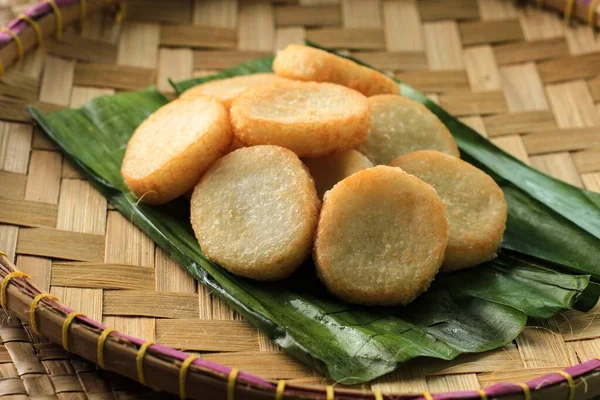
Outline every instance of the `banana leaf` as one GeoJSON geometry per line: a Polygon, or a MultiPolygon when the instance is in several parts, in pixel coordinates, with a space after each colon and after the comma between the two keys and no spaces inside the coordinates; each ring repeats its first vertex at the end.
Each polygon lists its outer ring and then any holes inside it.
{"type": "MultiPolygon", "coordinates": [[[[291,355],[342,383],[353,384],[368,381],[394,370],[403,363],[416,357],[425,356],[449,360],[462,353],[480,352],[500,347],[514,339],[524,328],[528,318],[549,318],[556,313],[573,308],[588,309],[598,300],[598,288],[589,277],[599,275],[591,263],[580,263],[577,275],[566,272],[565,267],[577,268],[559,261],[562,248],[540,250],[545,257],[538,257],[524,248],[503,250],[497,259],[473,269],[438,276],[430,290],[409,306],[392,308],[362,307],[347,304],[330,296],[316,278],[313,265],[308,261],[292,278],[276,283],[260,283],[234,276],[206,258],[195,240],[189,221],[189,205],[185,199],[178,199],[164,206],[150,206],[140,202],[129,192],[120,175],[120,167],[128,139],[139,124],[149,115],[168,101],[155,87],[145,90],[95,98],[79,109],[65,110],[45,115],[33,107],[28,108],[34,118],[76,166],[81,169],[92,183],[116,208],[141,229],[196,279],[207,286],[291,355]]],[[[527,242],[526,236],[551,235],[554,231],[536,227],[537,218],[549,218],[548,224],[563,235],[578,233],[570,238],[569,257],[595,257],[599,255],[598,242],[591,242],[589,254],[578,250],[589,233],[575,223],[563,226],[566,218],[513,184],[519,211],[512,214],[511,220],[522,224],[513,229],[515,243],[527,242]],[[535,217],[528,219],[527,210],[531,210],[535,217]]],[[[271,59],[263,59],[228,70],[209,79],[270,70],[271,59]]],[[[179,91],[198,82],[198,80],[175,85],[179,91]]]]}

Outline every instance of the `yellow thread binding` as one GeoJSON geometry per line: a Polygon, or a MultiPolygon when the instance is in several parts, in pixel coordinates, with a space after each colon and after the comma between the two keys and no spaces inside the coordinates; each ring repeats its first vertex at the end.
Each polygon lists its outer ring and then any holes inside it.
{"type": "Polygon", "coordinates": [[[326,387],[326,395],[327,400],[334,400],[335,396],[334,389],[334,387],[330,385],[326,387]]]}
{"type": "Polygon", "coordinates": [[[56,38],[59,42],[62,40],[63,28],[63,22],[62,15],[60,9],[56,4],[54,0],[46,0],[46,3],[49,4],[53,11],[55,15],[56,21],[56,38]]]}
{"type": "Polygon", "coordinates": [[[596,8],[597,10],[599,3],[600,5],[600,0],[592,0],[589,6],[588,13],[588,23],[591,28],[594,29],[596,28],[596,8]]]}
{"type": "Polygon", "coordinates": [[[374,396],[375,400],[383,400],[383,396],[380,388],[378,387],[376,387],[372,389],[374,396]]]}
{"type": "Polygon", "coordinates": [[[13,278],[29,278],[29,276],[22,272],[16,271],[10,273],[5,276],[2,282],[0,289],[0,305],[3,309],[7,310],[7,287],[10,282],[13,278]]]}
{"type": "Polygon", "coordinates": [[[430,392],[425,391],[424,393],[423,391],[423,396],[425,400],[433,400],[433,398],[430,392]]]}
{"type": "Polygon", "coordinates": [[[140,383],[146,385],[145,380],[143,362],[146,351],[150,346],[154,345],[154,343],[152,342],[144,342],[140,347],[137,353],[136,358],[136,368],[137,372],[138,380],[140,383]]]}
{"type": "Polygon", "coordinates": [[[38,304],[42,299],[47,298],[53,300],[58,300],[58,298],[50,294],[46,293],[42,293],[37,295],[32,302],[30,306],[30,325],[34,333],[38,335],[42,335],[41,334],[38,329],[36,319],[36,308],[38,304]]]}
{"type": "Polygon", "coordinates": [[[479,393],[481,400],[486,400],[488,399],[487,395],[485,391],[481,389],[478,389],[477,392],[479,393]]]}
{"type": "Polygon", "coordinates": [[[575,396],[575,384],[573,379],[570,374],[564,371],[560,370],[561,371],[556,371],[556,373],[564,377],[567,381],[568,382],[569,390],[568,400],[574,400],[575,396]]]}
{"type": "Polygon", "coordinates": [[[187,372],[189,368],[193,361],[199,358],[198,356],[192,355],[183,361],[181,367],[179,375],[179,395],[181,400],[185,400],[186,396],[186,382],[187,372]]]}
{"type": "Polygon", "coordinates": [[[8,257],[7,253],[3,252],[5,251],[0,250],[0,255],[3,256],[8,257]]]}
{"type": "Polygon", "coordinates": [[[20,14],[18,18],[26,22],[31,26],[34,31],[36,38],[36,39],[38,46],[41,46],[43,42],[43,36],[42,31],[39,25],[31,18],[25,14],[20,14]]]}
{"type": "Polygon", "coordinates": [[[524,395],[525,400],[531,400],[531,392],[529,387],[524,383],[518,383],[518,385],[522,388],[524,395]]]}
{"type": "Polygon", "coordinates": [[[120,3],[117,3],[118,10],[117,8],[116,20],[117,24],[121,24],[123,21],[126,15],[127,8],[126,7],[126,3],[119,2],[120,3]]]}
{"type": "Polygon", "coordinates": [[[70,326],[72,322],[77,316],[81,316],[85,314],[83,314],[78,312],[71,312],[66,318],[63,323],[62,330],[62,340],[63,348],[67,351],[69,351],[69,347],[68,336],[70,326]]]}
{"type": "Polygon", "coordinates": [[[112,328],[106,328],[104,330],[99,337],[97,345],[97,363],[100,368],[104,369],[104,346],[107,339],[110,334],[116,330],[112,328]]]}
{"type": "Polygon", "coordinates": [[[79,25],[80,29],[83,29],[83,27],[87,12],[87,0],[80,0],[80,18],[79,25]]]}
{"type": "Polygon", "coordinates": [[[227,400],[234,400],[235,396],[235,386],[237,378],[239,371],[237,368],[232,368],[228,377],[227,396],[227,400]]]}
{"type": "Polygon", "coordinates": [[[276,391],[275,400],[282,400],[284,399],[284,395],[285,387],[286,383],[285,380],[279,380],[277,386],[276,391]]]}
{"type": "Polygon", "coordinates": [[[23,45],[18,35],[16,34],[11,30],[7,28],[2,28],[0,31],[5,33],[11,36],[12,37],[16,47],[17,61],[21,60],[23,58],[24,54],[24,50],[23,45]]]}
{"type": "Polygon", "coordinates": [[[569,24],[571,19],[572,14],[575,2],[575,0],[566,0],[565,4],[564,17],[565,24],[569,24]]]}

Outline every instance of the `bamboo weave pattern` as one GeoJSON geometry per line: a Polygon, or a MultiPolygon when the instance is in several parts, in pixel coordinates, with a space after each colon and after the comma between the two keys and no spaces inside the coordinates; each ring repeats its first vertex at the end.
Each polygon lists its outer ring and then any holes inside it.
{"type": "MultiPolygon", "coordinates": [[[[600,192],[600,37],[584,24],[565,27],[562,16],[502,0],[313,0],[284,1],[129,0],[123,25],[102,14],[90,14],[81,31],[65,25],[61,43],[48,36],[16,66],[8,68],[0,86],[0,246],[40,288],[50,292],[71,308],[120,331],[151,342],[184,349],[208,359],[271,379],[327,385],[333,384],[281,352],[258,331],[196,283],[124,217],[110,207],[32,123],[23,106],[34,102],[48,109],[79,106],[92,97],[157,84],[162,91],[172,92],[167,79],[179,80],[212,72],[267,54],[306,37],[325,46],[342,49],[423,90],[452,113],[513,155],[541,170],[577,186],[600,192]]],[[[587,314],[570,313],[545,322],[533,322],[515,342],[499,350],[481,355],[466,355],[453,362],[431,360],[415,362],[374,384],[375,393],[403,392],[432,393],[456,390],[478,390],[501,381],[521,382],[600,356],[600,321],[595,310],[587,314]]],[[[0,395],[73,399],[157,396],[138,384],[97,369],[34,334],[32,330],[0,310],[0,395]]],[[[16,1],[7,8],[0,1],[0,26],[24,10],[24,2],[16,1]]],[[[565,386],[564,398],[574,392],[565,386]]]]}

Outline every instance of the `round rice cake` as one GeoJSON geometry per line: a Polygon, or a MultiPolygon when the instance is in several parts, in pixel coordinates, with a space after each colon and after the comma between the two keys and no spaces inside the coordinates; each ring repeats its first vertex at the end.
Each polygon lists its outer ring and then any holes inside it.
{"type": "Polygon", "coordinates": [[[449,237],[442,271],[451,271],[471,267],[494,258],[503,238],[507,216],[507,206],[502,190],[490,176],[477,168],[457,158],[435,151],[419,151],[399,157],[392,161],[391,165],[399,167],[423,180],[435,188],[438,194],[447,206],[447,217],[449,225],[449,237]]]}
{"type": "Polygon", "coordinates": [[[157,110],[138,126],[128,143],[121,169],[122,176],[130,190],[144,202],[152,204],[163,204],[183,194],[193,188],[207,168],[228,149],[233,137],[227,112],[222,104],[215,99],[200,96],[188,99],[176,99],[157,110]]]}
{"type": "Polygon", "coordinates": [[[223,103],[226,108],[229,109],[234,98],[248,88],[268,84],[289,82],[289,80],[271,73],[258,73],[256,74],[246,75],[223,79],[212,80],[202,84],[193,87],[185,91],[180,97],[187,98],[199,96],[209,96],[214,97],[223,103]]]}
{"type": "Polygon", "coordinates": [[[371,126],[369,136],[357,149],[367,156],[375,164],[387,164],[397,156],[420,150],[437,150],[456,157],[460,156],[458,148],[451,134],[443,123],[431,111],[421,104],[404,97],[392,95],[381,95],[368,98],[371,109],[371,126]]]}
{"type": "Polygon", "coordinates": [[[293,152],[279,146],[255,146],[240,149],[228,154],[216,162],[202,178],[194,190],[191,201],[191,223],[199,243],[206,256],[236,275],[258,280],[278,280],[286,277],[296,270],[310,253],[317,221],[320,204],[313,181],[305,166],[293,152]]]}
{"type": "Polygon", "coordinates": [[[271,144],[281,146],[292,150],[300,157],[320,157],[328,154],[353,148],[364,141],[367,136],[370,123],[369,103],[366,97],[359,93],[343,86],[327,83],[303,82],[291,82],[284,85],[267,85],[248,89],[235,99],[230,111],[230,116],[235,137],[246,146],[271,144]]]}
{"type": "Polygon", "coordinates": [[[330,190],[335,184],[354,173],[364,169],[374,167],[369,159],[358,151],[352,149],[318,158],[306,159],[302,160],[308,168],[314,180],[319,198],[322,198],[326,191],[330,190]]]}
{"type": "Polygon", "coordinates": [[[383,74],[370,68],[360,65],[353,61],[313,47],[294,44],[290,44],[283,50],[278,52],[273,63],[273,69],[277,75],[287,78],[305,81],[330,82],[346,86],[360,92],[366,96],[381,94],[400,94],[400,86],[390,78],[383,74]]]}
{"type": "Polygon", "coordinates": [[[448,229],[444,205],[431,186],[398,168],[386,166],[376,166],[356,173],[336,184],[325,196],[319,221],[313,253],[319,277],[331,293],[349,302],[376,305],[406,305],[427,289],[438,271],[442,262],[448,236],[448,229]]]}

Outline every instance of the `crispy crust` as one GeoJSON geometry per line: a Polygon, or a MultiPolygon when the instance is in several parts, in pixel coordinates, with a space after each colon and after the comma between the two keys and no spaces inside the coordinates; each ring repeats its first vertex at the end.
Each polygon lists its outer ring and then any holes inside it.
{"type": "Polygon", "coordinates": [[[392,161],[391,165],[399,167],[432,185],[446,204],[450,231],[444,262],[441,271],[451,271],[471,267],[494,258],[503,238],[507,216],[507,207],[502,190],[491,177],[475,167],[461,160],[436,151],[419,151],[399,157],[392,161]]]}
{"type": "Polygon", "coordinates": [[[405,97],[393,95],[379,95],[368,98],[371,109],[371,125],[369,137],[357,148],[376,164],[387,164],[395,157],[415,151],[422,150],[438,150],[456,157],[461,156],[451,133],[435,114],[421,104],[405,97]]]}
{"type": "Polygon", "coordinates": [[[326,191],[330,190],[335,184],[354,173],[364,169],[374,167],[368,158],[358,151],[352,149],[318,158],[304,159],[303,161],[308,168],[315,182],[319,198],[322,198],[326,191]]]}
{"type": "Polygon", "coordinates": [[[266,84],[279,83],[284,83],[289,82],[289,80],[271,73],[257,73],[259,74],[244,75],[231,78],[214,80],[193,87],[185,91],[180,97],[183,98],[192,98],[198,96],[210,96],[215,98],[222,102],[224,106],[228,109],[230,108],[234,98],[248,88],[266,84]]]}
{"type": "Polygon", "coordinates": [[[294,82],[282,85],[276,84],[250,88],[235,99],[230,111],[230,117],[236,138],[245,145],[273,144],[287,148],[295,152],[298,156],[312,158],[353,148],[366,139],[370,122],[370,114],[368,100],[362,94],[342,86],[328,83],[294,82]]]}
{"type": "Polygon", "coordinates": [[[287,78],[306,81],[329,82],[346,86],[362,93],[366,96],[381,94],[400,94],[400,88],[397,83],[383,74],[374,70],[360,65],[352,61],[319,49],[302,45],[290,44],[283,50],[278,52],[273,63],[273,69],[277,75],[287,78]]]}
{"type": "Polygon", "coordinates": [[[352,303],[383,305],[408,304],[427,289],[438,271],[442,263],[448,235],[448,229],[444,205],[431,186],[395,167],[379,166],[360,171],[341,181],[326,193],[319,221],[313,253],[319,277],[332,294],[352,303]]]}
{"type": "Polygon", "coordinates": [[[125,182],[131,191],[143,201],[152,204],[162,204],[172,200],[193,188],[207,168],[227,150],[233,138],[227,112],[219,102],[207,97],[197,97],[193,99],[178,99],[164,106],[151,115],[137,128],[128,144],[121,170],[125,182]],[[183,144],[181,148],[174,149],[173,135],[181,134],[184,130],[192,134],[188,141],[183,144]],[[173,153],[156,165],[158,157],[167,153],[170,145],[173,153]],[[197,110],[197,115],[190,114],[189,109],[197,110]],[[184,114],[179,113],[182,108],[189,110],[184,114]],[[199,121],[210,121],[203,125],[199,121]]]}
{"type": "Polygon", "coordinates": [[[298,268],[311,251],[320,205],[314,184],[306,168],[293,152],[277,146],[256,146],[239,149],[228,154],[215,163],[206,173],[195,188],[191,201],[191,223],[201,248],[207,256],[234,274],[257,280],[276,280],[285,278],[298,268]]]}

